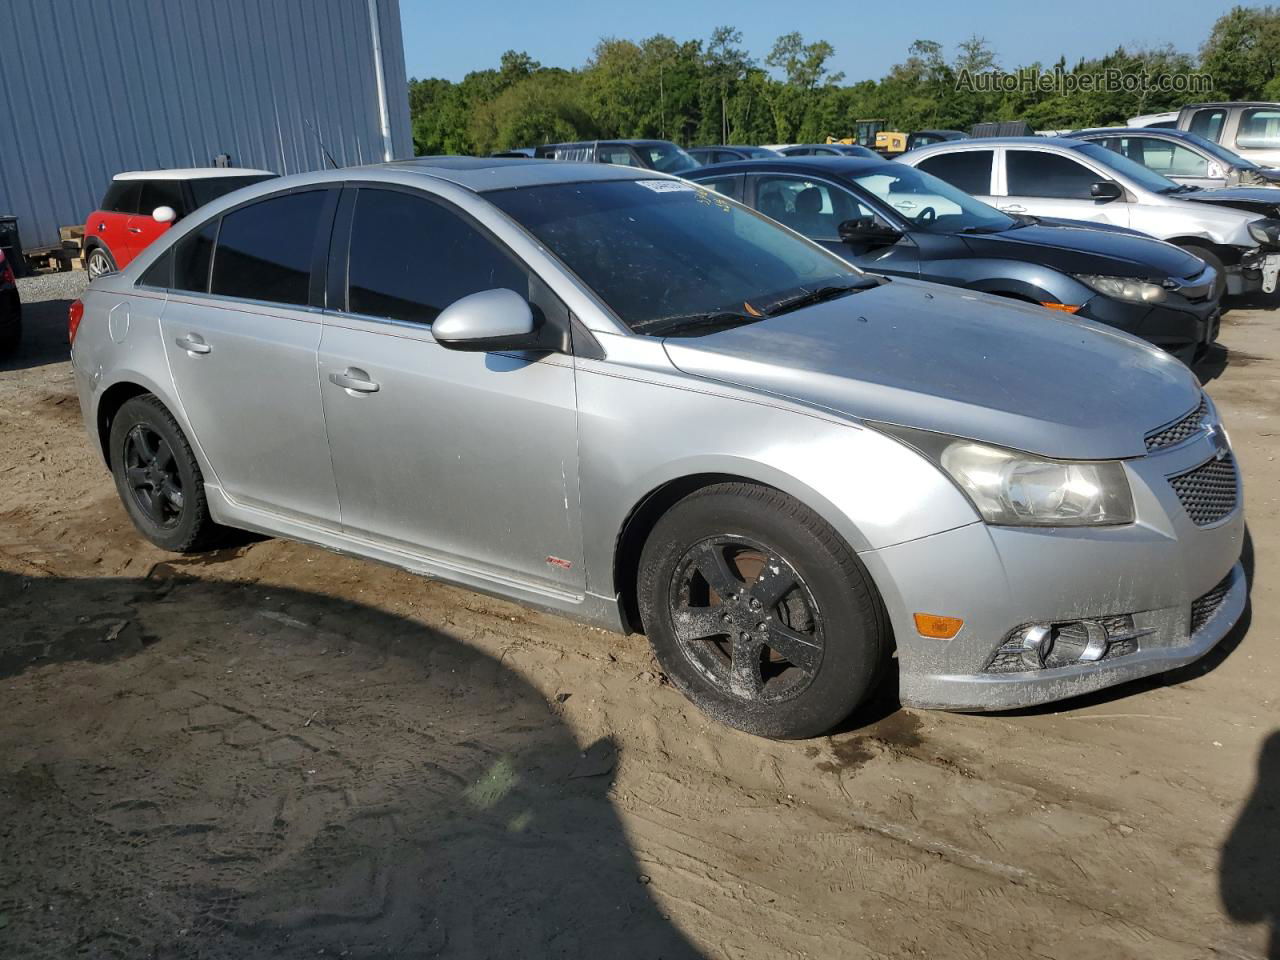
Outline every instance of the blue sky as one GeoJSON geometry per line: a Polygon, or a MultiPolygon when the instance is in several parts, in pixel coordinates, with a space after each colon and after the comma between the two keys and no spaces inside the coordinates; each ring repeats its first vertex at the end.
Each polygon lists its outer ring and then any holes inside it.
{"type": "Polygon", "coordinates": [[[914,38],[932,39],[944,44],[950,57],[956,42],[974,33],[987,37],[1005,67],[1038,60],[1051,64],[1063,53],[1071,63],[1078,57],[1101,55],[1119,44],[1151,46],[1167,42],[1194,54],[1216,18],[1230,9],[1231,3],[1200,0],[1166,0],[1158,5],[1121,0],[1109,3],[1082,0],[1050,6],[1030,0],[989,0],[981,5],[917,0],[882,0],[876,3],[768,0],[738,0],[734,3],[697,4],[678,0],[596,0],[592,2],[516,2],[400,0],[408,76],[441,76],[457,81],[469,71],[493,66],[506,49],[525,50],[546,66],[581,67],[599,38],[611,35],[637,40],[661,32],[679,39],[706,38],[714,27],[727,22],[741,29],[748,51],[761,60],[778,35],[799,30],[807,40],[825,39],[835,47],[834,69],[846,73],[848,80],[877,79],[903,57],[914,38]]]}

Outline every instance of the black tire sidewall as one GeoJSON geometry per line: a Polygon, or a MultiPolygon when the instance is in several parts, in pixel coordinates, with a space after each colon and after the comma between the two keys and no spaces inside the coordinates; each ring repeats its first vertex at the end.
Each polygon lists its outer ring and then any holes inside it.
{"type": "Polygon", "coordinates": [[[767,490],[764,500],[731,492],[695,495],[674,506],[655,526],[642,553],[638,586],[642,620],[658,661],[675,686],[713,719],[753,734],[778,739],[811,737],[830,730],[868,697],[878,679],[886,638],[879,598],[855,556],[823,521],[780,492],[767,490]],[[669,614],[671,581],[679,561],[693,545],[705,539],[725,535],[743,536],[771,547],[791,563],[812,592],[822,617],[825,639],[822,664],[807,689],[790,699],[775,703],[748,703],[715,686],[692,665],[677,642],[669,614]]]}
{"type": "Polygon", "coordinates": [[[144,536],[158,547],[175,552],[186,552],[196,542],[207,525],[204,502],[202,477],[185,438],[170,415],[156,399],[148,397],[136,397],[125,402],[112,421],[108,444],[110,465],[119,495],[133,523],[144,536]],[[158,526],[140,508],[128,483],[124,467],[124,442],[133,427],[143,423],[161,436],[170,447],[183,486],[184,500],[182,513],[178,523],[171,527],[158,526]]]}
{"type": "Polygon", "coordinates": [[[1217,281],[1215,292],[1220,298],[1226,294],[1227,284],[1225,266],[1220,258],[1208,248],[1194,244],[1185,244],[1181,249],[1203,260],[1216,271],[1217,281]]]}

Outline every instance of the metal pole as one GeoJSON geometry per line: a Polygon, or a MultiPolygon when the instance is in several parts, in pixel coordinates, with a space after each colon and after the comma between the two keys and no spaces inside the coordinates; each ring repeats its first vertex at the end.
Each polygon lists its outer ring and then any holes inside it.
{"type": "Polygon", "coordinates": [[[383,160],[389,162],[394,159],[382,53],[378,9],[378,0],[367,0],[369,19],[372,38],[372,48],[375,70],[381,134],[383,142],[383,160]]]}

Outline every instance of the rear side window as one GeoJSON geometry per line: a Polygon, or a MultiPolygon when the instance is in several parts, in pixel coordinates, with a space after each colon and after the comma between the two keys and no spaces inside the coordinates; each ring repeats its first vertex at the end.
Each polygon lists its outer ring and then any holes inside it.
{"type": "Polygon", "coordinates": [[[142,287],[149,287],[161,289],[166,289],[171,286],[172,278],[173,251],[172,248],[160,256],[142,275],[135,286],[142,287]]]}
{"type": "Polygon", "coordinates": [[[528,274],[503,250],[467,220],[439,203],[398,191],[361,188],[357,197],[350,241],[348,308],[351,313],[428,324],[447,306],[469,294],[497,288],[510,289],[527,298],[529,294],[528,274]]]}
{"type": "Polygon", "coordinates": [[[143,181],[139,208],[139,212],[150,216],[159,206],[170,206],[178,216],[182,216],[184,212],[181,185],[180,181],[174,180],[143,181]]]}
{"type": "Polygon", "coordinates": [[[714,178],[700,178],[697,182],[702,186],[737,200],[741,199],[743,175],[730,175],[714,178]]]}
{"type": "Polygon", "coordinates": [[[990,195],[994,150],[971,150],[944,153],[926,158],[917,164],[917,168],[935,176],[972,195],[990,195]]]}
{"type": "Polygon", "coordinates": [[[101,209],[107,212],[136,214],[140,209],[139,203],[142,181],[134,180],[125,180],[121,181],[113,181],[110,185],[102,202],[101,209]]]}
{"type": "Polygon", "coordinates": [[[209,292],[209,270],[219,221],[214,220],[180,240],[174,247],[174,262],[173,285],[174,289],[203,293],[209,292]]]}
{"type": "Polygon", "coordinates": [[[223,217],[215,251],[210,292],[214,294],[276,303],[306,305],[309,301],[310,276],[321,215],[324,208],[326,190],[315,190],[272,197],[234,210],[223,217]]]}
{"type": "Polygon", "coordinates": [[[273,178],[273,175],[263,174],[261,175],[244,175],[220,177],[197,178],[189,181],[189,188],[196,208],[235,190],[273,178]]]}
{"type": "Polygon", "coordinates": [[[1189,131],[1215,142],[1220,141],[1226,114],[1225,110],[1219,109],[1203,109],[1195,112],[1192,116],[1189,126],[1189,131]]]}
{"type": "Polygon", "coordinates": [[[1103,178],[1074,160],[1054,154],[1035,151],[1009,150],[1006,155],[1007,193],[1011,196],[1042,197],[1068,199],[1091,199],[1091,185],[1103,178]]]}
{"type": "Polygon", "coordinates": [[[598,162],[617,165],[630,166],[639,166],[637,159],[628,148],[617,146],[599,146],[597,150],[596,158],[598,162]]]}
{"type": "Polygon", "coordinates": [[[1248,149],[1274,149],[1280,146],[1280,110],[1269,108],[1250,108],[1243,111],[1240,118],[1236,139],[1236,145],[1248,149]]]}

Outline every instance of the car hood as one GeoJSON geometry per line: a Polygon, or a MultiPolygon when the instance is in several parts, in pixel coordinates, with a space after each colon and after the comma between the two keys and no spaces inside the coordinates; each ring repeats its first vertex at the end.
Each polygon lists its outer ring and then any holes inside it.
{"type": "Polygon", "coordinates": [[[740,327],[696,337],[666,339],[665,346],[672,363],[685,373],[789,398],[863,420],[879,421],[959,436],[1062,459],[1112,459],[1144,455],[1144,435],[1192,410],[1199,403],[1200,387],[1188,369],[1164,352],[1106,327],[1014,301],[901,278],[866,291],[740,327]]]}
{"type": "Polygon", "coordinates": [[[1218,189],[1189,191],[1175,195],[1180,199],[1229,207],[1253,212],[1266,217],[1280,217],[1280,192],[1272,187],[1259,187],[1239,186],[1218,189]]]}
{"type": "Polygon", "coordinates": [[[1037,263],[1071,273],[1096,273],[1160,280],[1170,277],[1189,278],[1197,275],[1205,268],[1200,260],[1178,247],[1132,231],[1098,230],[1087,224],[1063,220],[1041,220],[1035,223],[999,233],[963,235],[962,240],[975,255],[1037,263]]]}

